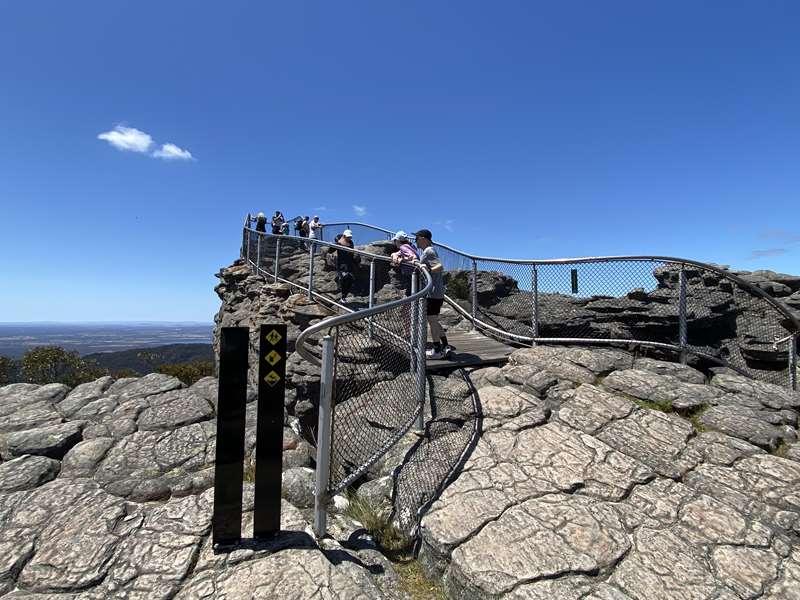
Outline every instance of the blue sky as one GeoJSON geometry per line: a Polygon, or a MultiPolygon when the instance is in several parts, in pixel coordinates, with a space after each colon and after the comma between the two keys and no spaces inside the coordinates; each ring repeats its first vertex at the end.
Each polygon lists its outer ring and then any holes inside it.
{"type": "Polygon", "coordinates": [[[242,217],[248,211],[281,209],[286,215],[319,210],[323,220],[355,219],[355,205],[367,211],[364,220],[392,228],[430,227],[437,238],[476,253],[536,258],[609,254],[666,254],[754,269],[800,272],[800,4],[793,2],[285,2],[31,2],[4,2],[0,9],[0,258],[4,283],[0,301],[0,321],[65,320],[210,320],[218,308],[213,273],[237,257],[242,217]],[[131,149],[121,150],[98,136],[122,126],[151,137],[122,136],[131,149]]]}

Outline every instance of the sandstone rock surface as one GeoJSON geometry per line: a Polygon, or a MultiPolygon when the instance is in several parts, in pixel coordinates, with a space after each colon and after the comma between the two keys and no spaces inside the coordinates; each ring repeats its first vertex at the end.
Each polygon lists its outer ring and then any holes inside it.
{"type": "Polygon", "coordinates": [[[610,600],[778,598],[800,598],[800,574],[796,560],[800,543],[800,457],[794,442],[797,394],[731,374],[709,376],[689,367],[649,359],[616,357],[600,352],[596,358],[586,358],[573,349],[536,348],[517,351],[507,367],[476,370],[484,421],[480,439],[458,475],[423,516],[421,559],[429,575],[442,578],[450,598],[606,599],[610,600]],[[525,383],[544,372],[558,380],[542,394],[535,395],[525,383]]]}

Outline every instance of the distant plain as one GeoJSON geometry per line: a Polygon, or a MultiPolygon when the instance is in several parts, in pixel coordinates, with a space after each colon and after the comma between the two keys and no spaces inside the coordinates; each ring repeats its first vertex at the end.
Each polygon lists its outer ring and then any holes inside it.
{"type": "Polygon", "coordinates": [[[35,323],[0,323],[0,355],[18,359],[28,350],[36,346],[49,345],[56,345],[68,350],[76,350],[82,355],[93,353],[108,352],[173,344],[211,344],[213,324],[190,322],[183,323],[165,322],[77,323],[33,322],[35,323]]]}

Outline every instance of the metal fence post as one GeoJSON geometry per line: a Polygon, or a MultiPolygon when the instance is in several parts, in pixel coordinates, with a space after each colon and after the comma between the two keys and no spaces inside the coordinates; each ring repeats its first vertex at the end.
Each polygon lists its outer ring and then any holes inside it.
{"type": "Polygon", "coordinates": [[[686,277],[683,264],[679,273],[679,297],[678,301],[679,319],[679,334],[680,362],[685,365],[687,361],[687,353],[686,349],[687,345],[687,310],[686,287],[686,277]]]}
{"type": "Polygon", "coordinates": [[[424,431],[425,413],[426,381],[426,355],[427,327],[426,320],[427,316],[426,303],[426,298],[421,298],[414,303],[418,304],[417,311],[417,322],[415,326],[417,330],[417,338],[418,342],[415,346],[415,351],[417,354],[417,370],[416,374],[417,392],[417,398],[419,405],[419,413],[416,426],[417,430],[421,432],[424,431]]]}
{"type": "MultiPolygon", "coordinates": [[[[419,308],[416,302],[412,302],[411,307],[410,334],[410,347],[414,372],[416,372],[415,352],[414,351],[417,341],[418,330],[416,330],[417,320],[417,313],[419,312],[419,308]]],[[[418,290],[418,273],[415,269],[412,274],[412,278],[411,289],[412,295],[416,294],[418,290]]]]}
{"type": "Polygon", "coordinates": [[[789,371],[789,385],[792,390],[797,390],[797,350],[798,340],[800,340],[800,335],[796,334],[789,339],[788,361],[789,371]]]}
{"type": "Polygon", "coordinates": [[[533,264],[532,269],[532,335],[533,339],[532,346],[537,346],[537,339],[539,335],[539,316],[538,311],[539,307],[538,288],[538,275],[537,266],[533,264]]]}
{"type": "Polygon", "coordinates": [[[333,339],[331,335],[325,335],[322,340],[322,353],[319,410],[317,438],[314,520],[314,532],[317,538],[324,537],[327,526],[327,514],[328,490],[330,475],[330,467],[332,432],[332,398],[333,392],[334,354],[333,339]]]}
{"type": "Polygon", "coordinates": [[[313,300],[313,295],[312,290],[313,286],[314,268],[315,245],[312,240],[309,245],[309,253],[308,286],[308,298],[313,300]]]}
{"type": "Polygon", "coordinates": [[[257,234],[257,245],[256,268],[256,274],[260,273],[259,272],[260,267],[261,249],[261,242],[262,236],[259,234],[257,234]]]}
{"type": "Polygon", "coordinates": [[[473,259],[472,264],[472,308],[471,312],[472,320],[472,330],[476,330],[477,308],[477,299],[478,295],[477,290],[477,261],[473,259]]]}
{"type": "Polygon", "coordinates": [[[250,230],[249,227],[246,231],[246,251],[245,258],[246,256],[246,261],[248,264],[251,262],[250,257],[250,249],[251,245],[250,240],[250,230]]]}
{"type": "MultiPolygon", "coordinates": [[[[374,306],[375,280],[375,259],[370,260],[369,282],[369,286],[368,307],[371,308],[374,306]]],[[[368,322],[368,331],[369,339],[371,340],[373,336],[373,317],[370,315],[368,322]]]]}
{"type": "Polygon", "coordinates": [[[277,283],[279,270],[279,266],[281,246],[281,238],[277,236],[276,241],[276,250],[274,270],[274,282],[277,283]]]}

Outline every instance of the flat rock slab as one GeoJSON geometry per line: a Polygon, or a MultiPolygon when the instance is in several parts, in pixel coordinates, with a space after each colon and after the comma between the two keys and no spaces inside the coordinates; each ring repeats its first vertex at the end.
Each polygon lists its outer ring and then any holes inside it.
{"type": "MultiPolygon", "coordinates": [[[[329,551],[317,546],[309,530],[309,526],[298,510],[283,500],[281,527],[287,531],[270,543],[215,555],[210,538],[213,491],[157,503],[136,504],[108,493],[91,480],[55,480],[31,490],[0,493],[0,596],[5,598],[74,599],[136,598],[158,600],[177,598],[321,598],[386,599],[369,567],[335,543],[329,551]]],[[[252,531],[253,484],[244,484],[244,536],[252,531]]]]}
{"type": "Polygon", "coordinates": [[[0,492],[10,492],[31,489],[55,478],[60,470],[60,462],[43,456],[23,456],[0,464],[0,492]]]}
{"type": "Polygon", "coordinates": [[[33,455],[38,455],[60,460],[70,448],[82,440],[82,422],[70,422],[61,424],[54,425],[7,434],[4,439],[0,441],[0,451],[6,460],[28,454],[33,455]]]}

